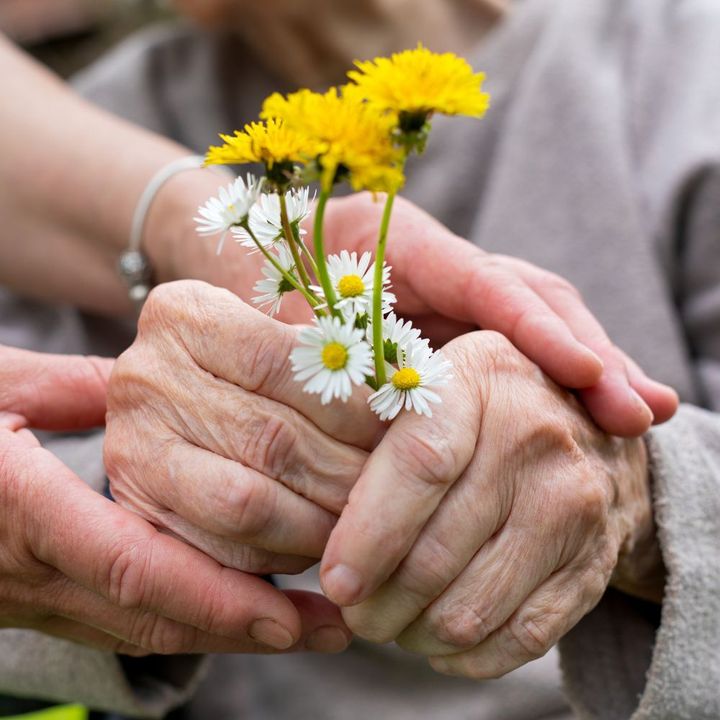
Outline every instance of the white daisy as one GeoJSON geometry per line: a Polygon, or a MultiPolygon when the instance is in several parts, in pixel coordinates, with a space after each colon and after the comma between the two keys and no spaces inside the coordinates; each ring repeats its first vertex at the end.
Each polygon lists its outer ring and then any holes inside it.
{"type": "MultiPolygon", "coordinates": [[[[219,233],[225,233],[231,228],[238,225],[247,219],[258,198],[263,181],[256,178],[249,173],[245,182],[240,176],[226,187],[220,187],[217,197],[212,197],[203,205],[198,208],[199,216],[194,218],[197,225],[197,233],[202,236],[207,236],[219,233]]],[[[218,254],[222,248],[224,234],[218,246],[218,254]]]]}
{"type": "Polygon", "coordinates": [[[344,403],[352,393],[352,384],[359,385],[364,383],[367,376],[374,374],[373,359],[369,345],[363,340],[363,331],[355,328],[350,324],[342,325],[339,319],[334,317],[321,317],[315,319],[315,326],[302,329],[298,339],[303,346],[295,348],[290,356],[296,381],[308,381],[304,387],[305,392],[321,394],[321,404],[327,404],[335,397],[339,397],[344,403]]]}
{"type": "MultiPolygon", "coordinates": [[[[276,193],[261,194],[258,201],[251,209],[249,215],[249,226],[259,243],[265,247],[272,245],[283,238],[283,231],[280,210],[280,196],[276,193]]],[[[301,236],[306,233],[298,224],[310,214],[310,208],[309,187],[298,189],[292,189],[286,192],[285,197],[289,223],[297,225],[301,236]]],[[[235,240],[243,246],[256,249],[255,242],[247,231],[240,227],[235,227],[232,231],[235,240]]]]}
{"type": "Polygon", "coordinates": [[[441,354],[432,351],[426,341],[412,342],[398,351],[398,368],[388,367],[389,381],[369,397],[368,401],[372,410],[378,414],[381,420],[392,420],[404,408],[431,417],[432,413],[429,403],[438,403],[442,400],[436,393],[429,389],[430,386],[438,387],[446,384],[451,378],[451,363],[443,358],[441,354]]]}
{"type": "MultiPolygon", "coordinates": [[[[338,299],[335,307],[342,312],[345,317],[351,319],[358,315],[366,313],[370,314],[372,309],[374,278],[374,265],[371,265],[371,252],[364,252],[358,261],[357,252],[350,253],[346,250],[342,250],[339,255],[330,255],[327,259],[328,271],[338,299]]],[[[383,313],[387,312],[396,300],[395,294],[386,291],[390,286],[390,267],[385,265],[383,269],[383,290],[382,295],[383,313]]],[[[314,288],[318,292],[322,293],[322,288],[314,288]]]]}
{"type": "MultiPolygon", "coordinates": [[[[265,264],[261,271],[265,278],[258,281],[253,288],[258,295],[251,300],[259,309],[266,305],[270,305],[266,312],[272,317],[280,310],[283,295],[295,289],[270,261],[266,259],[265,264]]],[[[295,266],[290,252],[284,245],[278,245],[275,256],[279,265],[286,271],[290,273],[294,272],[295,266]]]]}
{"type": "MultiPolygon", "coordinates": [[[[392,312],[383,319],[383,336],[386,346],[389,344],[398,348],[404,347],[421,342],[426,344],[430,341],[425,340],[421,340],[421,332],[418,328],[413,328],[411,321],[405,321],[392,312]]],[[[366,338],[370,345],[373,346],[373,340],[372,317],[369,316],[366,333],[366,338]]]]}

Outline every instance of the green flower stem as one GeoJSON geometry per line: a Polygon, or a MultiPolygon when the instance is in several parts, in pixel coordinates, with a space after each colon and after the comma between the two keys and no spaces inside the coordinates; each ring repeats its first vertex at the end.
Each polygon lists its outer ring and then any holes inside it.
{"type": "Polygon", "coordinates": [[[375,362],[376,380],[378,388],[386,383],[383,330],[382,300],[384,259],[390,219],[396,193],[391,192],[387,196],[379,232],[375,261],[373,292],[373,306],[372,321],[373,343],[375,362]]]}
{"type": "Polygon", "coordinates": [[[295,237],[288,216],[286,198],[284,193],[279,193],[281,221],[283,232],[291,252],[296,267],[301,280],[307,291],[311,292],[310,288],[311,282],[306,270],[302,259],[299,254],[295,237]]]}
{"type": "Polygon", "coordinates": [[[317,265],[313,256],[302,239],[302,238],[296,225],[292,225],[292,229],[294,237],[300,249],[305,255],[310,265],[316,279],[318,276],[318,272],[317,265]]]}
{"type": "Polygon", "coordinates": [[[308,302],[313,310],[320,304],[320,300],[303,286],[294,276],[283,268],[276,259],[259,241],[249,226],[249,223],[245,222],[240,225],[245,229],[260,251],[290,285],[301,293],[308,302]]]}
{"type": "Polygon", "coordinates": [[[332,315],[340,318],[342,323],[342,316],[335,310],[335,306],[337,299],[328,271],[326,262],[323,238],[323,223],[326,205],[331,193],[326,190],[322,190],[319,197],[315,212],[313,239],[318,279],[323,290],[328,307],[332,315]]]}

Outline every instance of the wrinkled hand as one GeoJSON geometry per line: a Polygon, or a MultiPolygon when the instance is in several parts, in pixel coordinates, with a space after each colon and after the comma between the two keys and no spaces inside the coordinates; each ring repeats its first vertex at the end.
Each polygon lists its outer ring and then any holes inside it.
{"type": "Polygon", "coordinates": [[[321,581],[328,596],[340,605],[350,628],[358,635],[380,643],[395,639],[405,648],[430,656],[436,670],[479,678],[499,676],[543,654],[600,600],[620,555],[625,573],[645,595],[662,594],[662,568],[654,538],[644,442],[609,437],[598,430],[569,393],[560,389],[498,333],[477,331],[450,342],[443,351],[454,363],[454,379],[441,393],[443,400],[430,419],[407,413],[396,420],[370,457],[331,536],[322,562],[321,581]]]}
{"type": "Polygon", "coordinates": [[[199,551],[159,532],[150,524],[93,491],[39,443],[27,427],[55,430],[79,430],[104,423],[106,384],[113,362],[97,358],[44,355],[0,347],[0,626],[29,628],[108,651],[129,654],[219,652],[268,652],[275,648],[340,650],[347,642],[347,633],[336,608],[322,598],[306,593],[283,594],[259,578],[222,567],[199,551]]]}
{"type": "MultiPolygon", "coordinates": [[[[579,397],[596,422],[606,431],[621,436],[640,436],[653,423],[668,420],[677,409],[677,394],[671,389],[648,378],[637,365],[611,342],[572,284],[554,274],[517,259],[487,253],[453,233],[410,202],[397,197],[388,237],[387,261],[393,268],[392,278],[398,316],[414,320],[435,347],[477,327],[500,332],[562,387],[579,389],[579,397]]],[[[260,276],[261,254],[250,255],[236,243],[226,242],[221,259],[215,253],[217,239],[198,239],[192,220],[196,206],[216,192],[217,185],[225,182],[210,173],[185,173],[172,180],[159,196],[149,220],[150,255],[160,281],[195,278],[228,288],[249,303],[254,295],[253,285],[260,276]]],[[[332,200],[327,207],[325,237],[328,254],[341,251],[374,252],[383,204],[365,193],[332,200]]],[[[308,322],[311,316],[305,300],[297,292],[286,295],[279,319],[288,323],[308,322]]]]}
{"type": "MultiPolygon", "coordinates": [[[[635,362],[612,343],[575,288],[563,278],[519,259],[487,253],[451,232],[440,223],[408,201],[397,198],[388,237],[387,261],[392,267],[393,291],[398,299],[396,307],[399,316],[413,320],[437,346],[476,327],[500,332],[562,387],[582,389],[578,396],[597,424],[611,434],[630,437],[644,434],[652,423],[667,421],[677,409],[678,397],[672,389],[648,378],[635,362]]],[[[326,229],[328,252],[338,252],[342,247],[359,252],[374,251],[383,202],[374,202],[369,194],[358,194],[333,201],[328,207],[326,229]]]]}
{"type": "Polygon", "coordinates": [[[162,285],[151,293],[140,319],[138,339],[117,361],[109,389],[105,459],[114,499],[147,520],[201,549],[226,566],[255,573],[300,572],[320,558],[330,532],[382,426],[365,403],[370,388],[357,388],[349,403],[324,406],[293,379],[288,359],[299,329],[269,319],[228,292],[193,280],[162,285]]]}

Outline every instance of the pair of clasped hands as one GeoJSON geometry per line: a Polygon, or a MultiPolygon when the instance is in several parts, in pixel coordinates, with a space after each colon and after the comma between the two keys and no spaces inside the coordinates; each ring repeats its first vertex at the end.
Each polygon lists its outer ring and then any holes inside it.
{"type": "MultiPolygon", "coordinates": [[[[609,582],[644,597],[662,597],[662,569],[657,557],[645,447],[639,435],[674,413],[678,401],[672,390],[651,380],[609,340],[568,282],[521,261],[487,254],[460,239],[408,203],[401,203],[393,220],[388,253],[399,315],[414,320],[454,364],[454,375],[431,419],[407,413],[383,426],[364,403],[369,389],[358,388],[349,403],[324,406],[292,379],[288,357],[305,312],[288,302],[284,323],[266,317],[231,292],[195,280],[167,283],[153,290],[142,314],[137,341],[117,360],[52,356],[2,348],[0,371],[0,624],[27,627],[110,651],[127,654],[210,652],[342,651],[354,634],[378,642],[397,641],[403,648],[428,656],[436,671],[479,678],[496,677],[544,653],[598,602],[609,582]],[[107,400],[106,464],[115,503],[94,492],[38,443],[27,428],[78,429],[103,424],[107,400]],[[259,576],[302,571],[320,560],[324,596],[302,591],[280,591],[259,576]]],[[[331,204],[327,233],[333,249],[372,249],[380,207],[362,195],[331,204]]],[[[209,247],[206,279],[223,281],[211,273],[249,260],[234,248],[219,263],[209,247]]]]}

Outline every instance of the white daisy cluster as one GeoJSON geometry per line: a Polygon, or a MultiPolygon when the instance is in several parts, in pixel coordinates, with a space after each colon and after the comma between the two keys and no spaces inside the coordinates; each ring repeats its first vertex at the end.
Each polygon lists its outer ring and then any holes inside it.
{"type": "MultiPolygon", "coordinates": [[[[451,365],[439,353],[435,353],[410,322],[397,318],[392,309],[397,297],[390,291],[390,267],[383,263],[375,267],[370,251],[361,255],[343,250],[337,255],[312,254],[305,243],[301,222],[309,215],[311,201],[307,187],[279,192],[263,192],[263,183],[249,174],[245,181],[239,178],[200,208],[196,220],[198,233],[203,236],[220,233],[223,239],[229,231],[234,240],[252,252],[261,252],[265,258],[261,279],[255,285],[253,302],[272,316],[279,312],[284,294],[296,291],[302,293],[315,313],[314,325],[299,332],[299,346],[292,351],[290,358],[296,381],[305,382],[304,391],[319,394],[323,405],[337,398],[344,402],[351,396],[354,386],[369,384],[376,390],[367,401],[382,420],[392,420],[403,408],[431,417],[431,403],[440,402],[440,396],[432,389],[446,384],[451,376],[451,365]],[[382,319],[382,348],[374,348],[373,315],[382,319]]],[[[321,237],[315,239],[315,250],[323,248],[321,237]]]]}

